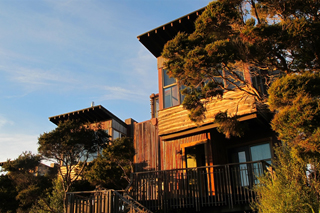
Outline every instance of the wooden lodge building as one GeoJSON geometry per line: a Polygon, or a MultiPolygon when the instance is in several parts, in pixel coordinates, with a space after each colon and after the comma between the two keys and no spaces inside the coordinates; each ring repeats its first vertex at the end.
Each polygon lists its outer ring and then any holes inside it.
{"type": "MultiPolygon", "coordinates": [[[[122,205],[130,203],[132,209],[138,212],[139,208],[154,212],[250,212],[249,204],[256,197],[251,187],[258,182],[256,177],[262,174],[273,157],[272,147],[277,141],[275,134],[269,126],[270,115],[250,96],[241,91],[231,91],[225,92],[222,99],[213,99],[207,106],[206,117],[202,123],[198,125],[190,121],[187,110],[181,105],[183,98],[179,91],[180,86],[176,80],[168,76],[163,66],[164,60],[161,55],[164,45],[180,31],[190,33],[194,31],[194,21],[203,12],[205,7],[138,36],[139,41],[156,57],[157,63],[154,72],[158,72],[159,93],[150,95],[151,107],[151,119],[140,123],[134,123],[133,133],[135,150],[134,163],[134,172],[132,176],[132,182],[128,188],[129,193],[124,197],[110,190],[108,196],[121,197],[122,205]],[[228,139],[216,129],[217,125],[214,121],[214,114],[226,110],[232,114],[237,113],[240,122],[248,127],[248,131],[240,138],[232,137],[228,139]]],[[[101,106],[100,106],[53,117],[49,119],[55,123],[67,117],[76,116],[105,122],[106,129],[110,131],[117,130],[117,126],[125,126],[124,122],[119,121],[101,106]]],[[[96,212],[127,212],[119,205],[111,208],[108,203],[104,203],[100,200],[96,202],[96,212]]],[[[246,82],[251,82],[254,86],[263,85],[257,77],[251,76],[249,72],[244,74],[246,82]]],[[[76,194],[69,194],[69,201],[74,203],[68,212],[88,212],[86,211],[76,210],[76,194]]],[[[263,93],[263,86],[256,89],[263,93]]],[[[84,209],[83,205],[77,209],[84,209]]]]}
{"type": "MultiPolygon", "coordinates": [[[[139,40],[157,59],[158,84],[159,88],[158,94],[151,94],[151,119],[134,125],[134,142],[136,153],[134,160],[135,164],[132,197],[152,211],[160,209],[169,212],[179,211],[188,212],[198,211],[205,212],[241,212],[250,210],[249,203],[255,196],[251,188],[257,181],[256,176],[262,174],[267,163],[271,162],[273,155],[272,147],[277,141],[275,134],[269,126],[269,115],[256,102],[254,98],[241,91],[231,91],[225,92],[222,99],[214,99],[206,105],[207,111],[203,123],[199,126],[190,120],[188,116],[189,112],[181,105],[183,97],[179,92],[180,86],[175,79],[169,78],[163,66],[164,60],[161,55],[164,45],[180,31],[190,33],[194,31],[194,21],[205,10],[203,8],[138,36],[139,40]],[[216,130],[217,125],[214,121],[214,115],[220,111],[226,111],[231,114],[237,113],[241,122],[249,128],[242,138],[232,137],[228,139],[216,130]]],[[[261,85],[260,79],[252,76],[248,73],[244,73],[247,82],[251,82],[254,86],[261,85]]],[[[262,85],[257,91],[264,92],[262,85]]]]}

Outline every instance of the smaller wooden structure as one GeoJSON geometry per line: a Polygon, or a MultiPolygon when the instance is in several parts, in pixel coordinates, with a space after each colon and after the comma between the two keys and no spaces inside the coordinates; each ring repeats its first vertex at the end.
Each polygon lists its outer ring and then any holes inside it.
{"type": "MultiPolygon", "coordinates": [[[[92,106],[88,108],[83,109],[67,113],[49,117],[49,120],[53,123],[57,125],[61,122],[68,120],[75,120],[80,122],[85,125],[90,125],[90,128],[94,130],[100,128],[106,131],[111,137],[111,139],[115,139],[124,136],[131,136],[133,131],[133,126],[135,122],[133,119],[128,119],[124,122],[116,116],[102,106],[98,105],[96,106],[92,106]]],[[[79,165],[75,165],[71,171],[71,175],[75,175],[79,165]]],[[[60,164],[62,174],[66,174],[66,167],[60,164]]],[[[91,157],[87,160],[92,161],[100,153],[96,153],[96,155],[91,157]]]]}
{"type": "MultiPolygon", "coordinates": [[[[113,139],[122,135],[127,135],[131,131],[128,127],[132,123],[126,123],[113,114],[102,106],[98,105],[87,108],[71,112],[50,117],[49,116],[49,120],[53,123],[57,125],[61,122],[68,120],[77,120],[83,123],[89,123],[93,129],[100,125],[102,129],[106,130],[107,132],[113,139]]],[[[133,122],[133,120],[128,120],[133,122]]]]}

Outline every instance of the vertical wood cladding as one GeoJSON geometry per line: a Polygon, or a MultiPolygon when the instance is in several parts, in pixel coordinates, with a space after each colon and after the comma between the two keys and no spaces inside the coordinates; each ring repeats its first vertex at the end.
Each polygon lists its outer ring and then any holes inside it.
{"type": "Polygon", "coordinates": [[[161,141],[160,155],[161,163],[161,170],[167,170],[179,168],[184,168],[185,166],[184,158],[183,153],[182,147],[186,147],[188,143],[192,144],[196,142],[200,142],[207,141],[208,139],[207,133],[202,133],[200,134],[194,135],[181,138],[172,140],[165,141],[161,141]]]}
{"type": "Polygon", "coordinates": [[[159,169],[159,142],[157,126],[152,124],[151,120],[143,122],[134,124],[134,146],[135,150],[134,163],[135,172],[138,172],[151,170],[151,171],[159,169]]]}

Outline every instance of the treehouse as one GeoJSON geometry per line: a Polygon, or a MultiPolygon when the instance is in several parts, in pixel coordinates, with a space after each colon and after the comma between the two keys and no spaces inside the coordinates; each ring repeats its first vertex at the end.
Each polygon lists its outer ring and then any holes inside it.
{"type": "MultiPolygon", "coordinates": [[[[186,211],[232,212],[250,210],[249,203],[255,196],[252,187],[258,182],[257,177],[262,174],[273,156],[272,146],[278,141],[269,125],[270,115],[264,106],[258,103],[253,96],[241,90],[224,91],[223,98],[213,98],[206,103],[206,111],[204,119],[198,123],[192,122],[188,116],[189,111],[183,108],[182,103],[184,98],[181,92],[182,85],[175,79],[169,77],[164,67],[164,59],[161,55],[164,45],[179,32],[191,33],[195,30],[194,21],[205,10],[203,8],[138,36],[139,41],[157,58],[158,83],[159,93],[150,95],[151,103],[151,119],[134,125],[134,142],[136,153],[134,160],[135,166],[135,173],[133,174],[132,197],[152,211],[158,210],[171,211],[179,209],[186,211]],[[229,115],[237,115],[238,122],[247,129],[241,138],[232,136],[228,139],[221,133],[217,131],[218,125],[215,121],[215,114],[226,110],[229,115]]],[[[247,69],[241,73],[243,80],[249,83],[261,93],[265,93],[264,82],[259,76],[247,69]]]]}

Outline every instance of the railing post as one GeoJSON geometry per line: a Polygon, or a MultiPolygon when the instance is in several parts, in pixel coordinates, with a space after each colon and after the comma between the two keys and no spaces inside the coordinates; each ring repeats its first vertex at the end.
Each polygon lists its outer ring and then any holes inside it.
{"type": "Polygon", "coordinates": [[[231,166],[227,165],[225,167],[226,175],[227,182],[226,180],[227,187],[227,191],[228,197],[229,208],[233,208],[233,202],[232,185],[230,173],[230,167],[231,166]]]}

